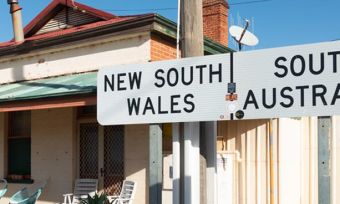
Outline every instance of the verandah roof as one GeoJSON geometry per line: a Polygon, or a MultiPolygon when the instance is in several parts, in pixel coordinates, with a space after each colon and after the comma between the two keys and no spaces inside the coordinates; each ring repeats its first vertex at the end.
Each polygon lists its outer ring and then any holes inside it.
{"type": "Polygon", "coordinates": [[[0,85],[0,102],[6,102],[23,100],[38,99],[54,97],[66,96],[95,93],[97,85],[97,72],[89,72],[87,73],[75,74],[71,75],[61,76],[36,80],[19,82],[4,85],[0,85]]]}

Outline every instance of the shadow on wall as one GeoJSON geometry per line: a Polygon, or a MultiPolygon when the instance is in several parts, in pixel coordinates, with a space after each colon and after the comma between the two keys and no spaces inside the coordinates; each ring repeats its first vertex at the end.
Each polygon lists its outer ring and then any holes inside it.
{"type": "Polygon", "coordinates": [[[11,71],[12,77],[14,80],[15,81],[22,81],[26,79],[25,76],[24,72],[24,68],[23,66],[19,66],[19,67],[12,68],[11,71]]]}
{"type": "MultiPolygon", "coordinates": [[[[233,154],[240,154],[240,160],[233,171],[235,182],[233,187],[235,190],[235,199],[240,202],[238,203],[249,202],[256,197],[266,198],[266,193],[269,188],[269,145],[269,119],[264,119],[262,120],[253,120],[231,121],[227,121],[219,122],[218,134],[219,138],[217,147],[217,151],[227,151],[233,154]]],[[[277,140],[277,130],[273,129],[274,144],[277,140]]],[[[265,203],[263,199],[260,203],[265,203]]]]}
{"type": "Polygon", "coordinates": [[[267,132],[262,130],[267,128],[269,121],[268,119],[263,119],[261,120],[252,120],[230,121],[222,121],[218,122],[218,132],[217,134],[219,139],[217,147],[217,151],[231,151],[238,150],[241,154],[245,147],[243,142],[245,142],[249,139],[255,139],[256,141],[258,135],[267,136],[267,132]]]}
{"type": "MultiPolygon", "coordinates": [[[[182,198],[179,194],[178,197],[180,199],[182,199],[178,202],[181,203],[192,203],[195,201],[189,196],[187,196],[185,200],[184,195],[182,198]]],[[[191,191],[191,186],[189,185],[184,188],[184,194],[189,195],[191,191]]],[[[192,176],[185,176],[184,180],[186,180],[183,182],[187,183],[191,183],[192,178],[190,177],[192,176]]],[[[179,186],[180,186],[180,180],[178,179],[174,179],[176,180],[173,180],[174,185],[179,186]]],[[[153,186],[150,187],[152,188],[156,188],[159,186],[155,185],[153,186]]],[[[207,201],[203,202],[202,201],[202,199],[201,202],[203,203],[204,203],[207,201]]],[[[175,203],[174,200],[173,203],[175,203]]]]}

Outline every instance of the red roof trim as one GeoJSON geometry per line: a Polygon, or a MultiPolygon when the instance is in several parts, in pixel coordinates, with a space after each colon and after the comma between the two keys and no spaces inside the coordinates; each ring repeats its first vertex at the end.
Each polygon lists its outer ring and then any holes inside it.
{"type": "Polygon", "coordinates": [[[117,18],[105,21],[101,21],[83,25],[66,29],[49,32],[36,35],[33,36],[26,39],[26,41],[39,40],[56,37],[74,33],[90,29],[97,28],[102,26],[109,25],[124,21],[129,20],[135,18],[133,17],[128,17],[124,18],[117,18]]]}
{"type": "MultiPolygon", "coordinates": [[[[41,28],[44,25],[52,18],[53,18],[56,13],[59,12],[63,5],[72,8],[73,8],[73,4],[70,0],[53,0],[50,4],[31,21],[24,29],[24,31],[25,37],[29,37],[35,34],[35,32],[41,28]]],[[[80,9],[80,10],[84,10],[91,15],[100,18],[104,20],[108,20],[114,18],[116,18],[116,16],[111,14],[79,3],[75,2],[74,1],[74,5],[80,9]]]]}
{"type": "Polygon", "coordinates": [[[50,13],[58,6],[59,2],[57,1],[53,1],[41,12],[26,26],[25,26],[24,31],[25,37],[38,23],[45,22],[45,23],[50,19],[48,18],[47,17],[49,13],[50,13]]]}
{"type": "Polygon", "coordinates": [[[123,22],[149,16],[154,14],[146,14],[144,15],[140,15],[130,16],[115,18],[105,21],[101,21],[70,28],[40,34],[34,35],[25,39],[25,41],[21,43],[18,43],[12,40],[7,42],[0,43],[0,49],[7,47],[16,46],[17,46],[26,42],[33,41],[37,41],[41,40],[52,39],[57,37],[70,35],[87,30],[95,29],[100,27],[113,25],[120,22],[123,22]]]}

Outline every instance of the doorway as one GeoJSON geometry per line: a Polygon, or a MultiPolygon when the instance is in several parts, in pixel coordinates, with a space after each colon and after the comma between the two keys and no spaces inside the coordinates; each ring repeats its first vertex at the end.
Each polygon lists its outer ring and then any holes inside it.
{"type": "Polygon", "coordinates": [[[78,126],[78,164],[78,178],[91,178],[98,179],[99,190],[103,190],[109,195],[115,195],[119,194],[124,178],[124,126],[101,126],[96,122],[80,122],[78,126]]]}

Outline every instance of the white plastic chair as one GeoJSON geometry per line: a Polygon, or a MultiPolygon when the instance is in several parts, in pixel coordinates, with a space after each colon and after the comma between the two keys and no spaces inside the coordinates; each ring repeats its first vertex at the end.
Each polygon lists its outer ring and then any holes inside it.
{"type": "Polygon", "coordinates": [[[24,188],[19,191],[12,196],[9,201],[9,204],[32,204],[36,203],[36,202],[41,194],[43,187],[39,188],[32,194],[30,194],[29,190],[26,188],[24,188]]]}
{"type": "Polygon", "coordinates": [[[88,195],[93,196],[97,191],[98,184],[98,180],[96,179],[77,179],[75,182],[75,184],[74,193],[66,194],[62,195],[64,196],[64,200],[63,204],[79,204],[81,201],[81,199],[86,199],[88,195]]]}
{"type": "Polygon", "coordinates": [[[113,202],[112,204],[132,204],[134,197],[136,189],[137,183],[133,181],[124,180],[123,184],[122,189],[119,196],[108,196],[110,203],[113,202]]]}
{"type": "Polygon", "coordinates": [[[0,179],[1,186],[0,193],[0,200],[2,198],[7,191],[7,189],[8,185],[6,180],[4,179],[0,179]]]}
{"type": "Polygon", "coordinates": [[[47,184],[48,180],[49,182],[49,177],[48,179],[36,180],[35,180],[34,184],[30,185],[27,187],[25,187],[19,191],[12,195],[9,201],[10,204],[32,204],[36,203],[43,190],[47,184]]]}

